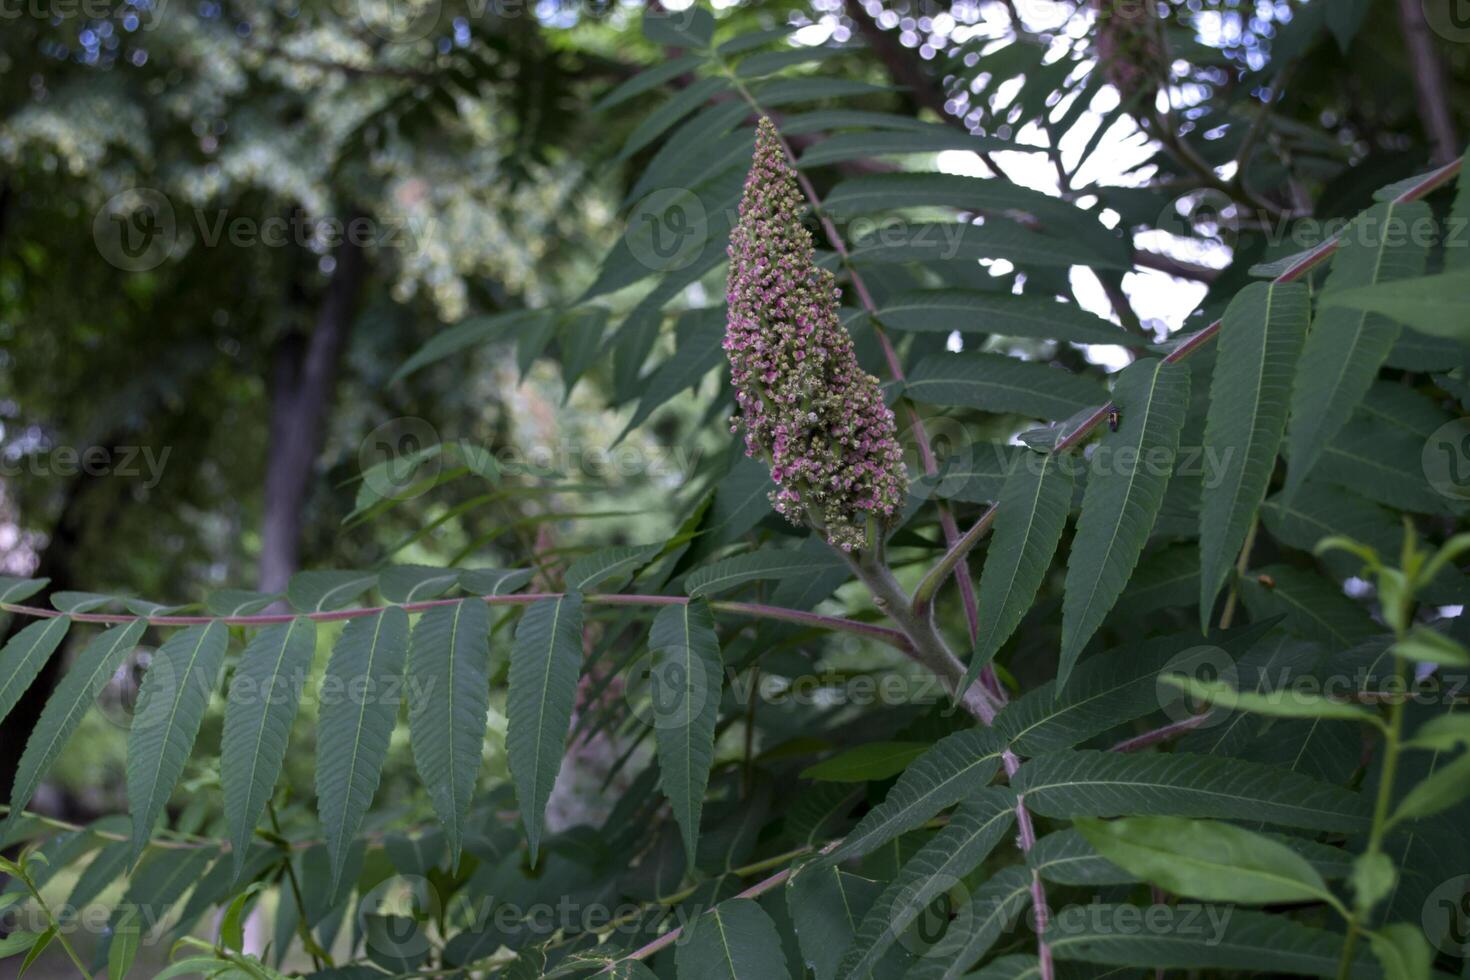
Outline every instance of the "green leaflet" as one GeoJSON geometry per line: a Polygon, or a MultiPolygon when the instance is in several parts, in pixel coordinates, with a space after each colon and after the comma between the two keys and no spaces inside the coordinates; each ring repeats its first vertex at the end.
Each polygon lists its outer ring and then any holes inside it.
{"type": "Polygon", "coordinates": [[[205,710],[217,682],[228,645],[228,627],[218,620],[174,633],[157,651],[143,680],[128,739],[127,768],[127,791],[132,820],[132,860],[138,860],[193,748],[205,710]]]}
{"type": "Polygon", "coordinates": [[[1101,855],[1077,829],[1069,828],[1053,832],[1039,839],[1027,855],[1027,863],[1044,880],[1064,885],[1100,886],[1132,883],[1136,878],[1101,855]]]}
{"type": "Polygon", "coordinates": [[[833,863],[867,854],[903,833],[918,827],[941,811],[985,787],[998,769],[1003,743],[993,731],[986,729],[967,729],[944,737],[907,767],[881,803],[867,812],[831,857],[833,863]]]}
{"type": "Polygon", "coordinates": [[[164,919],[180,901],[186,891],[200,880],[218,853],[214,848],[200,847],[186,850],[155,850],[149,853],[130,876],[122,900],[113,910],[108,922],[109,931],[101,937],[97,951],[98,963],[107,962],[114,936],[129,927],[136,927],[145,932],[164,919]]]}
{"type": "Polygon", "coordinates": [[[738,898],[722,902],[698,917],[686,929],[687,933],[676,946],[677,980],[782,980],[790,977],[779,934],[769,916],[752,900],[738,898]]]}
{"type": "Polygon", "coordinates": [[[250,841],[279,775],[302,690],[310,670],[316,642],[316,624],[302,617],[262,629],[246,644],[230,686],[225,713],[221,753],[221,779],[236,875],[243,868],[250,841]]]}
{"type": "Polygon", "coordinates": [[[0,721],[4,720],[36,678],[46,662],[59,646],[69,630],[72,622],[68,615],[35,621],[17,633],[0,651],[0,721]]]}
{"type": "Polygon", "coordinates": [[[805,964],[813,971],[817,980],[836,980],[838,966],[844,951],[852,944],[862,917],[883,889],[880,883],[845,870],[829,862],[811,861],[798,868],[788,880],[785,893],[788,908],[805,964]]]}
{"type": "Polygon", "coordinates": [[[1286,409],[1292,380],[1306,334],[1310,310],[1310,294],[1306,284],[1252,283],[1236,295],[1224,315],[1203,444],[1219,456],[1223,469],[1220,480],[1205,480],[1200,509],[1200,617],[1203,630],[1210,620],[1216,598],[1245,539],[1252,520],[1264,497],[1286,425],[1286,409]]]}
{"type": "Polygon", "coordinates": [[[657,408],[684,390],[693,386],[724,360],[721,344],[725,320],[724,306],[685,313],[677,324],[675,352],[658,366],[639,386],[641,392],[637,408],[619,437],[619,441],[649,418],[657,408]]]}
{"type": "MultiPolygon", "coordinates": [[[[1347,421],[1371,385],[1398,336],[1399,325],[1380,314],[1325,305],[1306,340],[1293,386],[1288,433],[1288,471],[1285,492],[1289,497],[1301,487],[1325,447],[1347,421]]],[[[1427,250],[1408,231],[1431,221],[1430,207],[1422,202],[1399,204],[1384,202],[1362,213],[1347,227],[1324,288],[1324,297],[1351,287],[1409,278],[1423,273],[1427,250]]]]}
{"type": "MultiPolygon", "coordinates": [[[[813,144],[801,153],[796,165],[804,169],[857,159],[959,150],[982,151],[1014,148],[1015,144],[1005,140],[973,135],[953,127],[935,124],[931,128],[889,132],[860,132],[839,134],[813,144]]],[[[925,204],[941,204],[974,210],[982,199],[973,186],[947,187],[944,179],[970,181],[975,179],[956,175],[938,173],[902,175],[930,178],[931,194],[925,195],[911,185],[907,195],[893,197],[894,204],[876,203],[870,206],[879,208],[908,206],[904,202],[914,195],[925,204]]],[[[862,194],[858,188],[849,189],[848,184],[856,184],[868,178],[854,178],[835,187],[825,203],[830,208],[834,199],[841,205],[862,194]]]]}
{"type": "MultiPolygon", "coordinates": [[[[1036,232],[1006,218],[994,217],[982,225],[950,223],[915,223],[857,238],[850,249],[850,260],[864,266],[909,262],[929,263],[956,260],[1004,259],[1017,264],[1065,268],[1075,264],[1109,268],[1121,267],[1115,262],[1104,258],[1075,238],[1058,238],[1036,232]]],[[[896,207],[893,197],[871,196],[850,195],[838,202],[848,213],[896,207]]],[[[937,175],[894,174],[889,176],[904,177],[937,175]]]]}
{"type": "Polygon", "coordinates": [[[291,578],[287,590],[288,601],[297,610],[304,613],[338,609],[345,607],[375,585],[378,579],[378,573],[337,570],[315,570],[299,572],[291,578]]]}
{"type": "Polygon", "coordinates": [[[674,58],[640,72],[620,84],[594,104],[593,111],[602,112],[646,92],[654,89],[703,64],[705,59],[697,55],[687,55],[674,58]]]}
{"type": "Polygon", "coordinates": [[[507,753],[522,818],[529,839],[532,865],[537,859],[546,803],[558,773],[566,743],[582,661],[582,599],[574,593],[533,603],[522,616],[512,646],[509,671],[507,753]]]}
{"type": "Polygon", "coordinates": [[[0,840],[6,838],[47,773],[101,691],[142,637],[148,624],[142,620],[135,620],[125,625],[114,627],[96,637],[82,652],[58,684],[44,708],[28,740],[17,769],[9,803],[10,811],[0,828],[0,840]]]}
{"type": "Polygon", "coordinates": [[[1462,342],[1470,342],[1470,268],[1455,271],[1348,289],[1323,296],[1323,308],[1342,307],[1360,314],[1378,314],[1423,333],[1462,342]]]}
{"type": "Polygon", "coordinates": [[[384,599],[391,603],[408,603],[435,599],[457,586],[463,573],[463,569],[412,565],[395,565],[382,570],[379,579],[379,589],[384,599]]]}
{"type": "Polygon", "coordinates": [[[489,609],[481,600],[471,599],[425,612],[414,630],[408,664],[411,695],[409,717],[411,742],[415,764],[446,832],[452,867],[457,868],[470,804],[481,762],[489,700],[489,609]]]}
{"type": "Polygon", "coordinates": [[[1063,685],[1076,660],[1126,586],[1159,512],[1174,464],[1189,397],[1189,370],[1158,360],[1138,361],[1121,372],[1114,390],[1114,400],[1122,415],[1117,431],[1105,435],[1088,461],[1088,480],[1069,558],[1063,603],[1062,647],[1057,679],[1063,685]]]}
{"type": "MultiPolygon", "coordinates": [[[[1145,919],[1151,910],[1133,906],[1088,904],[1062,909],[1045,934],[1056,959],[1123,966],[1196,970],[1213,969],[1326,977],[1336,977],[1342,942],[1342,935],[1301,925],[1283,916],[1222,906],[1178,905],[1172,913],[1145,919]]],[[[1348,975],[1365,980],[1381,976],[1365,951],[1356,958],[1348,975]]]]}
{"type": "Polygon", "coordinates": [[[1058,546],[1070,508],[1073,493],[1072,458],[1064,454],[1027,454],[1018,459],[1001,492],[993,541],[988,550],[979,585],[979,619],[981,626],[960,691],[967,691],[980,672],[1011,635],[1035,599],[1058,546]]]}
{"type": "Polygon", "coordinates": [[[629,136],[617,157],[618,161],[625,160],[651,143],[690,113],[696,110],[715,94],[728,89],[728,82],[718,77],[704,77],[682,87],[651,113],[646,116],[629,136]]]}
{"type": "Polygon", "coordinates": [[[886,328],[916,332],[953,331],[1058,340],[1076,343],[1139,346],[1145,343],[1143,339],[1075,305],[1035,296],[1019,296],[1007,293],[957,289],[905,291],[887,300],[876,316],[886,328]]]}
{"type": "Polygon", "coordinates": [[[753,581],[780,581],[792,578],[807,578],[833,567],[841,565],[841,561],[828,549],[813,553],[800,549],[785,549],[767,548],[711,563],[688,574],[683,581],[684,589],[692,596],[707,596],[753,581]]]}
{"type": "Polygon", "coordinates": [[[1077,820],[1077,829],[1106,860],[1175,895],[1209,901],[1253,905],[1335,902],[1318,871],[1304,858],[1283,843],[1245,829],[1221,822],[1170,817],[1131,817],[1113,821],[1077,820]]]}
{"type": "Polygon", "coordinates": [[[1316,830],[1359,832],[1367,830],[1368,803],[1361,795],[1321,781],[1260,764],[1219,757],[1186,754],[1124,754],[1085,750],[1050,753],[1026,762],[1011,783],[1033,811],[1044,816],[1070,818],[1086,816],[1165,815],[1258,821],[1316,830]]]}
{"type": "Polygon", "coordinates": [[[651,673],[656,746],[662,785],[682,834],[690,865],[694,863],[700,816],[713,758],[715,730],[722,696],[723,665],[713,619],[706,601],[696,599],[684,604],[667,606],[654,618],[649,641],[652,654],[651,673]]]}
{"type": "Polygon", "coordinates": [[[1001,870],[979,887],[968,901],[957,910],[939,942],[924,952],[923,957],[905,976],[905,980],[959,980],[976,960],[986,954],[1000,937],[1020,925],[1022,914],[1030,904],[1032,876],[1026,867],[1012,866],[1001,870]]]}
{"type": "Polygon", "coordinates": [[[445,359],[461,351],[487,343],[492,340],[509,336],[512,328],[531,320],[539,320],[549,315],[548,311],[522,309],[499,314],[472,316],[438,332],[400,366],[390,380],[390,385],[429,365],[445,359]]]}
{"type": "Polygon", "coordinates": [[[662,548],[660,544],[641,546],[624,546],[600,549],[574,561],[565,574],[566,588],[583,592],[599,586],[612,591],[622,588],[638,569],[654,558],[662,548]]]}
{"type": "Polygon", "coordinates": [[[923,742],[893,741],[876,741],[863,744],[836,754],[801,771],[801,778],[819,781],[852,783],[887,779],[899,775],[917,758],[926,752],[930,746],[923,742]]]}
{"type": "Polygon", "coordinates": [[[1107,400],[1106,391],[1092,378],[998,354],[979,352],[932,354],[921,360],[910,373],[904,392],[907,397],[926,404],[964,406],[991,412],[1015,414],[1049,420],[1065,419],[1083,409],[1100,405],[1107,400]]]}
{"type": "Polygon", "coordinates": [[[839,976],[855,980],[870,976],[873,967],[930,903],[961,883],[962,879],[980,865],[1011,828],[1015,818],[1016,793],[1009,788],[991,787],[980,791],[959,807],[953,819],[904,864],[897,878],[886,887],[863,918],[853,944],[841,961],[839,976]]]}
{"type": "Polygon", "coordinates": [[[1285,615],[1285,628],[1303,638],[1320,642],[1334,649],[1347,649],[1380,631],[1364,608],[1345,595],[1329,581],[1318,575],[1285,565],[1273,565],[1253,570],[1240,582],[1241,597],[1254,619],[1285,615]]]}
{"type": "Polygon", "coordinates": [[[331,859],[331,889],[337,889],[348,852],[377,789],[398,712],[400,684],[408,643],[408,616],[403,610],[393,605],[372,616],[353,619],[346,624],[328,662],[321,686],[315,779],[317,807],[331,859]]]}
{"type": "Polygon", "coordinates": [[[22,602],[46,587],[50,583],[50,579],[30,579],[11,576],[0,576],[0,603],[13,604],[22,602]]]}

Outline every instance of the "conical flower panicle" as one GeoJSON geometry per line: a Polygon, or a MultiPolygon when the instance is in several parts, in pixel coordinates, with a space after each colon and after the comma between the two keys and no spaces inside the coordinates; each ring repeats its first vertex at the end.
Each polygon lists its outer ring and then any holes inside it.
{"type": "Polygon", "coordinates": [[[834,546],[851,551],[867,545],[870,518],[883,528],[892,524],[906,495],[907,479],[892,412],[883,402],[877,380],[862,370],[838,314],[840,293],[830,272],[814,265],[812,235],[801,225],[802,198],[776,130],[768,119],[760,120],[755,151],[729,248],[728,323],[724,346],[730,360],[739,413],[733,420],[732,432],[744,426],[747,454],[766,458],[779,489],[770,495],[775,508],[793,522],[810,521],[834,546]]]}

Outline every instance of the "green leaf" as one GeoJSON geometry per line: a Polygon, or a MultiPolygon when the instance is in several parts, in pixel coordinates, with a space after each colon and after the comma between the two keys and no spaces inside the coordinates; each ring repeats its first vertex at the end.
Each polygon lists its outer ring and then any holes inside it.
{"type": "Polygon", "coordinates": [[[385,569],[380,573],[378,587],[385,600],[391,603],[413,603],[437,598],[456,586],[464,573],[461,569],[410,565],[396,565],[385,569]]]}
{"type": "Polygon", "coordinates": [[[1253,905],[1323,901],[1336,904],[1324,881],[1310,863],[1285,845],[1256,833],[1218,821],[1181,819],[1174,817],[1133,817],[1110,821],[1082,819],[1075,822],[1078,830],[1105,860],[1175,895],[1211,901],[1253,905]]]}
{"type": "Polygon", "coordinates": [[[920,848],[875,901],[862,920],[854,942],[841,961],[839,975],[845,978],[867,978],[881,957],[932,902],[956,886],[986,859],[997,844],[1007,835],[1015,819],[1016,794],[1008,788],[989,787],[962,804],[950,822],[920,848]]]}
{"type": "Polygon", "coordinates": [[[790,980],[780,936],[768,915],[753,900],[737,898],[720,903],[694,920],[676,948],[677,980],[790,980]]]}
{"type": "Polygon", "coordinates": [[[1077,829],[1068,829],[1054,832],[1039,839],[1027,855],[1028,865],[1045,880],[1064,885],[1101,886],[1133,883],[1137,878],[1100,854],[1077,829]]]}
{"type": "Polygon", "coordinates": [[[902,772],[916,759],[923,755],[932,747],[922,742],[872,742],[845,751],[807,768],[800,773],[802,778],[831,782],[858,782],[887,779],[902,772]]]}
{"type": "Polygon", "coordinates": [[[1365,610],[1320,575],[1285,565],[1272,565],[1254,571],[1240,581],[1241,596],[1254,619],[1264,619],[1280,615],[1285,617],[1285,627],[1293,633],[1338,649],[1348,649],[1379,631],[1365,610]]]}
{"type": "Polygon", "coordinates": [[[0,826],[0,841],[8,836],[45,776],[101,691],[138,643],[146,629],[146,621],[135,620],[125,625],[114,627],[99,635],[83,650],[53,691],[29,737],[17,767],[9,802],[10,812],[0,826]]]}
{"type": "Polygon", "coordinates": [[[288,600],[294,608],[303,613],[328,611],[346,607],[377,583],[378,573],[334,570],[300,571],[290,579],[287,591],[288,600]]]}
{"type": "Polygon", "coordinates": [[[572,563],[565,573],[566,588],[585,593],[598,585],[615,592],[627,584],[635,572],[655,557],[663,547],[656,545],[626,546],[600,549],[572,563]]]}
{"type": "Polygon", "coordinates": [[[314,622],[300,616],[291,622],[265,627],[247,643],[229,689],[225,713],[220,762],[221,779],[236,876],[243,869],[254,830],[274,788],[284,759],[289,735],[315,650],[316,630],[314,622]]]}
{"type": "Polygon", "coordinates": [[[127,768],[127,791],[132,820],[132,860],[136,861],[142,853],[192,751],[205,710],[219,678],[228,644],[229,628],[218,620],[174,633],[157,651],[143,680],[128,739],[127,768]]]}
{"type": "Polygon", "coordinates": [[[1041,364],[985,352],[932,354],[921,360],[910,374],[903,393],[909,398],[927,404],[969,407],[997,413],[1008,413],[1049,420],[1064,419],[1083,409],[1100,405],[1107,401],[1106,391],[1091,378],[1041,364]]]}
{"type": "Polygon", "coordinates": [[[9,576],[0,576],[0,603],[11,604],[21,603],[46,587],[50,582],[49,578],[32,579],[9,576]]]}
{"type": "Polygon", "coordinates": [[[1310,313],[1310,295],[1306,284],[1253,283],[1241,290],[1224,313],[1203,444],[1216,453],[1224,466],[1219,478],[1205,481],[1200,510],[1200,613],[1202,628],[1209,622],[1218,595],[1243,544],[1253,517],[1263,500],[1286,426],[1286,410],[1292,382],[1305,337],[1310,313]]]}
{"type": "Polygon", "coordinates": [[[482,345],[496,339],[504,339],[510,336],[512,328],[523,325],[528,321],[545,319],[551,315],[550,311],[522,309],[494,315],[480,315],[469,318],[436,333],[427,343],[404,362],[390,379],[390,385],[429,365],[448,358],[470,348],[482,345]]]}
{"type": "Polygon", "coordinates": [[[1117,431],[1106,434],[1088,461],[1088,480],[1068,563],[1063,602],[1061,661],[1058,670],[1058,682],[1064,683],[1082,650],[1126,587],[1158,515],[1174,465],[1189,397],[1189,369],[1160,360],[1138,361],[1121,372],[1113,393],[1122,417],[1117,431]]]}
{"type": "MultiPolygon", "coordinates": [[[[983,225],[952,223],[906,223],[898,228],[885,225],[875,227],[873,233],[856,236],[849,249],[851,260],[864,265],[906,262],[927,263],[956,260],[1004,259],[1015,264],[1065,268],[1076,264],[1099,268],[1125,268],[1120,262],[1102,256],[1076,238],[1058,238],[1032,231],[1006,218],[988,218],[983,225]]],[[[879,198],[892,189],[884,188],[869,196],[849,195],[839,202],[848,213],[860,212],[869,206],[893,208],[901,198],[879,198]]]]}
{"type": "Polygon", "coordinates": [[[986,729],[967,729],[946,736],[909,764],[881,803],[868,811],[831,856],[830,861],[841,862],[868,854],[902,834],[920,826],[942,810],[975,793],[987,785],[998,769],[1004,744],[994,731],[986,729]]]}
{"type": "Polygon", "coordinates": [[[638,407],[618,438],[620,440],[650,417],[656,409],[684,390],[693,386],[724,361],[721,339],[724,330],[725,310],[721,308],[691,311],[681,317],[676,330],[676,345],[674,354],[661,363],[647,379],[640,384],[641,392],[638,407]]]}
{"type": "Polygon", "coordinates": [[[846,129],[910,131],[915,132],[929,132],[938,124],[918,120],[910,115],[843,109],[829,109],[789,115],[782,120],[780,131],[787,136],[846,129]]]}
{"type": "MultiPolygon", "coordinates": [[[[939,124],[931,124],[930,128],[893,132],[863,132],[840,134],[812,144],[803,151],[797,162],[797,166],[804,169],[854,160],[956,150],[978,152],[1016,149],[1015,143],[997,138],[973,135],[957,128],[939,124]]],[[[976,210],[981,207],[975,184],[952,186],[955,180],[970,182],[976,179],[948,174],[904,174],[905,177],[926,177],[925,184],[932,189],[930,194],[923,194],[908,181],[906,195],[903,185],[888,184],[895,189],[895,201],[917,198],[917,202],[976,210]]],[[[854,178],[838,185],[824,203],[830,210],[835,197],[839,210],[853,198],[868,198],[872,192],[848,185],[857,185],[869,178],[854,178]]],[[[894,203],[877,207],[904,207],[908,203],[894,203]]]]}
{"type": "Polygon", "coordinates": [[[523,615],[516,632],[511,654],[507,702],[508,728],[506,739],[507,753],[522,818],[530,842],[531,864],[536,863],[547,800],[559,769],[568,734],[582,660],[582,610],[580,594],[574,593],[533,603],[523,615]]]}
{"type": "Polygon", "coordinates": [[[1414,662],[1431,663],[1452,666],[1470,667],[1470,650],[1455,640],[1424,626],[1415,626],[1404,639],[1396,643],[1391,649],[1394,655],[1414,662]]]}
{"type": "Polygon", "coordinates": [[[693,5],[683,10],[650,10],[645,12],[642,21],[642,30],[645,37],[656,44],[678,47],[706,48],[710,46],[715,21],[709,10],[693,5]]]}
{"type": "Polygon", "coordinates": [[[901,292],[888,299],[876,315],[885,328],[913,332],[961,332],[1056,340],[1082,344],[1143,346],[1147,341],[1073,304],[1035,296],[962,289],[939,289],[901,292]]]}
{"type": "Polygon", "coordinates": [[[639,72],[617,86],[592,106],[593,112],[604,112],[635,97],[658,87],[696,69],[705,63],[705,57],[693,54],[671,59],[639,72]]]}
{"type": "Polygon", "coordinates": [[[205,606],[211,614],[223,617],[235,617],[252,615],[260,612],[284,597],[280,594],[268,594],[250,590],[236,589],[222,589],[212,593],[206,598],[205,606]]]}
{"type": "Polygon", "coordinates": [[[814,554],[799,550],[768,548],[714,562],[697,569],[685,576],[682,586],[690,596],[709,596],[752,581],[779,581],[794,578],[811,576],[840,564],[840,559],[828,552],[814,554]]]}
{"type": "Polygon", "coordinates": [[[465,591],[476,596],[512,594],[529,582],[533,572],[529,569],[509,570],[482,568],[462,570],[460,574],[460,587],[465,591]]]}
{"type": "Polygon", "coordinates": [[[1344,308],[1359,314],[1378,314],[1422,333],[1470,343],[1470,268],[1325,293],[1321,302],[1324,308],[1344,308]]]}
{"type": "Polygon", "coordinates": [[[1026,762],[1011,783],[1033,811],[1044,816],[1064,818],[1134,815],[1157,815],[1249,820],[1319,830],[1357,832],[1367,829],[1367,808],[1362,796],[1333,785],[1269,766],[1234,759],[1186,754],[1120,754],[1086,750],[1047,754],[1026,762]]]}
{"type": "Polygon", "coordinates": [[[44,952],[55,938],[59,931],[57,925],[52,925],[36,938],[17,973],[17,978],[23,978],[29,969],[44,952]]]}
{"type": "Polygon", "coordinates": [[[1288,687],[1259,692],[1237,690],[1233,684],[1225,681],[1204,681],[1181,675],[1165,676],[1160,681],[1220,707],[1272,717],[1332,719],[1377,724],[1378,716],[1360,706],[1330,699],[1318,693],[1294,690],[1288,687]]]}
{"type": "MultiPolygon", "coordinates": [[[[408,615],[399,607],[388,607],[377,614],[348,621],[334,648],[322,680],[315,781],[318,811],[331,859],[331,890],[337,890],[349,850],[377,790],[399,708],[400,685],[408,644],[408,615]]],[[[440,690],[430,689],[439,703],[446,696],[440,690]]]]}
{"type": "Polygon", "coordinates": [[[411,697],[409,715],[411,742],[415,764],[435,810],[446,830],[452,869],[457,868],[476,779],[480,768],[489,703],[489,609],[479,599],[467,599],[450,606],[437,607],[424,613],[414,630],[408,664],[411,697]]]}
{"type": "Polygon", "coordinates": [[[798,48],[756,53],[740,61],[736,70],[737,77],[748,79],[767,76],[795,66],[830,60],[860,49],[856,48],[822,47],[798,47],[798,48]]]}
{"type": "Polygon", "coordinates": [[[1441,813],[1470,795],[1470,753],[1466,753],[1438,768],[1430,775],[1410,788],[1396,808],[1390,821],[1391,826],[1406,820],[1415,820],[1441,813]]]}
{"type": "Polygon", "coordinates": [[[1432,968],[1435,955],[1423,932],[1418,926],[1405,923],[1392,923],[1370,933],[1369,938],[1373,954],[1382,966],[1385,980],[1427,980],[1432,974],[1432,968]]]}
{"type": "MultiPolygon", "coordinates": [[[[1338,307],[1325,307],[1306,339],[1294,382],[1287,439],[1289,463],[1285,493],[1292,496],[1312,470],[1323,449],[1342,428],[1371,385],[1398,336],[1399,326],[1384,316],[1338,307]]],[[[1395,204],[1390,202],[1377,205],[1360,215],[1346,228],[1324,289],[1328,295],[1354,286],[1408,278],[1423,273],[1426,249],[1414,243],[1407,230],[1423,226],[1433,219],[1425,203],[1395,204]]]]}
{"type": "Polygon", "coordinates": [[[69,616],[59,616],[52,618],[37,620],[15,634],[0,651],[0,721],[4,720],[36,678],[46,662],[59,646],[69,630],[72,622],[69,616]]]}
{"type": "Polygon", "coordinates": [[[843,952],[851,945],[862,917],[881,891],[882,884],[845,870],[839,866],[825,861],[811,861],[798,867],[788,880],[785,892],[788,908],[805,964],[813,971],[817,980],[837,980],[837,971],[843,952]]]}
{"type": "Polygon", "coordinates": [[[616,158],[618,162],[625,161],[653,142],[660,136],[717,94],[728,90],[730,84],[722,77],[702,77],[679,89],[653,111],[647,114],[629,136],[616,158]]]}
{"type": "MultiPolygon", "coordinates": [[[[952,913],[953,917],[939,942],[924,951],[921,959],[906,975],[906,980],[955,980],[963,976],[975,978],[979,974],[966,974],[968,967],[985,955],[1002,935],[1014,930],[1031,900],[1032,874],[1024,866],[1010,866],[999,871],[981,885],[970,900],[952,913]]],[[[994,968],[1001,961],[996,959],[986,969],[994,968]]]]}
{"type": "Polygon", "coordinates": [[[979,585],[979,619],[981,626],[960,691],[968,690],[981,671],[1016,629],[1038,594],[1059,543],[1071,505],[1073,486],[1070,457],[1055,454],[1039,455],[1029,453],[1018,460],[1002,488],[992,542],[988,550],[979,585]]]}
{"type": "Polygon", "coordinates": [[[131,970],[140,944],[140,926],[136,923],[130,923],[115,932],[108,950],[108,963],[107,972],[108,980],[123,980],[131,970]]]}
{"type": "MultiPolygon", "coordinates": [[[[1179,907],[1160,915],[1156,910],[1168,907],[1139,908],[1135,906],[1094,903],[1062,908],[1045,935],[1056,959],[1141,968],[1244,971],[1249,974],[1336,976],[1343,940],[1341,934],[1310,928],[1280,915],[1211,905],[1179,907]]],[[[1349,977],[1369,980],[1379,975],[1371,962],[1362,956],[1350,966],[1349,977]]]]}
{"type": "Polygon", "coordinates": [[[663,608],[654,619],[649,640],[653,660],[651,666],[654,683],[655,737],[661,784],[680,827],[690,865],[694,865],[703,800],[714,755],[714,741],[723,687],[723,663],[711,613],[707,602],[697,599],[663,608]]]}

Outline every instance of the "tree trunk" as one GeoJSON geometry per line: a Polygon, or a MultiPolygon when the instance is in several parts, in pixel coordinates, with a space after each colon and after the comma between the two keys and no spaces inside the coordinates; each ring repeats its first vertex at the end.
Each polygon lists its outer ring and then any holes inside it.
{"type": "MultiPolygon", "coordinates": [[[[297,332],[286,335],[273,352],[270,418],[258,587],[265,592],[281,592],[298,567],[301,531],[316,462],[324,440],[325,427],[342,356],[350,334],[366,264],[363,249],[346,238],[336,252],[337,265],[328,284],[314,330],[308,339],[297,332]]],[[[354,215],[347,220],[348,228],[361,215],[354,215]]]]}
{"type": "Polygon", "coordinates": [[[1451,111],[1444,70],[1426,19],[1421,0],[1399,0],[1400,19],[1409,58],[1409,67],[1414,80],[1420,117],[1431,146],[1431,160],[1438,165],[1447,164],[1460,155],[1461,149],[1451,111]]]}

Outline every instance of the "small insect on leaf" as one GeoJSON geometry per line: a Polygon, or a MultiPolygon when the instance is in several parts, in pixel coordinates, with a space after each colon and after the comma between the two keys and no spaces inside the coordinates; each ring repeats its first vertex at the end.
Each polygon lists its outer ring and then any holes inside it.
{"type": "Polygon", "coordinates": [[[1108,412],[1107,419],[1110,431],[1115,432],[1118,430],[1121,419],[1121,412],[1117,407],[1111,407],[1108,412]]]}

